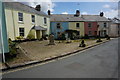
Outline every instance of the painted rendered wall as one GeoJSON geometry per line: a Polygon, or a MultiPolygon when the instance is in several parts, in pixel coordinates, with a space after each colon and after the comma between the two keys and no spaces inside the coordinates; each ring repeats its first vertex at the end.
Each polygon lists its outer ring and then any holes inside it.
{"type": "Polygon", "coordinates": [[[109,36],[112,37],[118,37],[119,36],[118,32],[118,30],[120,34],[120,26],[118,29],[118,25],[120,25],[120,24],[111,24],[109,31],[109,36]]]}
{"type": "Polygon", "coordinates": [[[84,36],[84,22],[69,22],[69,29],[76,30],[80,32],[80,36],[84,36]],[[76,23],[79,23],[80,24],[80,28],[76,28],[76,23]]]}
{"type": "Polygon", "coordinates": [[[24,28],[25,30],[25,34],[24,38],[26,38],[28,35],[31,29],[34,25],[36,26],[40,26],[46,28],[47,28],[46,34],[47,34],[51,33],[49,32],[50,28],[49,30],[50,24],[50,20],[47,16],[47,24],[44,24],[44,16],[42,16],[35,14],[28,13],[21,11],[14,10],[10,9],[5,9],[6,18],[7,26],[8,37],[12,39],[13,40],[15,40],[16,37],[19,37],[19,28],[24,28]],[[18,12],[24,13],[23,14],[23,22],[19,22],[18,19],[18,12]],[[32,23],[31,16],[31,15],[35,15],[35,23],[32,23]]]}
{"type": "Polygon", "coordinates": [[[91,36],[96,36],[95,31],[98,31],[97,22],[89,22],[84,22],[85,27],[84,25],[85,28],[84,33],[85,31],[85,34],[89,35],[89,31],[91,31],[91,36]],[[91,27],[88,27],[88,24],[90,23],[91,25],[91,27]]]}
{"type": "Polygon", "coordinates": [[[51,22],[50,26],[50,30],[52,34],[53,33],[55,37],[56,39],[57,37],[57,33],[59,32],[63,32],[68,29],[68,24],[69,26],[68,22],[51,22]],[[61,25],[61,29],[57,29],[57,25],[56,27],[57,23],[60,23],[61,25]]]}
{"type": "MultiPolygon", "coordinates": [[[[99,27],[98,27],[98,32],[100,31],[106,30],[108,35],[109,34],[109,28],[111,23],[110,22],[98,22],[99,27]],[[107,23],[107,27],[106,28],[104,27],[104,23],[107,23]]],[[[102,32],[100,35],[102,36],[105,36],[102,32]]],[[[98,33],[99,34],[99,33],[98,33]]]]}

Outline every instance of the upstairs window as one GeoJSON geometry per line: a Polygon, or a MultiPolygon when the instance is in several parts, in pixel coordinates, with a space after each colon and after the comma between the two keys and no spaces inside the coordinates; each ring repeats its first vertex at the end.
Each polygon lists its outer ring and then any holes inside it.
{"type": "Polygon", "coordinates": [[[107,24],[105,22],[104,25],[105,29],[107,26],[107,24]]]}
{"type": "Polygon", "coordinates": [[[22,23],[23,19],[23,13],[20,13],[19,11],[18,16],[19,21],[21,21],[22,23]]]}
{"type": "Polygon", "coordinates": [[[47,24],[47,18],[44,18],[44,24],[47,24]]]}
{"type": "Polygon", "coordinates": [[[80,26],[80,24],[78,23],[76,23],[76,28],[79,28],[80,26]]]}
{"type": "Polygon", "coordinates": [[[92,24],[90,23],[88,23],[88,27],[92,27],[92,24]]]}
{"type": "Polygon", "coordinates": [[[35,22],[35,15],[31,15],[32,21],[34,24],[35,22]]]}
{"type": "Polygon", "coordinates": [[[59,23],[57,23],[57,28],[60,29],[61,28],[61,24],[59,23]]]}

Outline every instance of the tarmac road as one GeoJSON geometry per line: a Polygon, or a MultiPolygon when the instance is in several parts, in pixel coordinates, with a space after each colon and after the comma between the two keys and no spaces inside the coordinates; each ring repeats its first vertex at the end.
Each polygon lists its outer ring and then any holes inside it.
{"type": "Polygon", "coordinates": [[[78,54],[65,58],[58,60],[42,65],[41,65],[34,67],[13,72],[9,73],[3,75],[3,78],[117,78],[118,76],[118,39],[115,39],[108,42],[102,44],[93,48],[87,50],[83,52],[78,52],[78,54]]]}

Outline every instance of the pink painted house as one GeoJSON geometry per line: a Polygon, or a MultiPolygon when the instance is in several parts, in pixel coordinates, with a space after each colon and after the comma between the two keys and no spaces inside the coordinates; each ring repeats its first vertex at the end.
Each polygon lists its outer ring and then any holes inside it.
{"type": "Polygon", "coordinates": [[[84,22],[84,30],[85,34],[87,34],[89,36],[97,36],[98,30],[98,26],[97,22],[84,22]]]}

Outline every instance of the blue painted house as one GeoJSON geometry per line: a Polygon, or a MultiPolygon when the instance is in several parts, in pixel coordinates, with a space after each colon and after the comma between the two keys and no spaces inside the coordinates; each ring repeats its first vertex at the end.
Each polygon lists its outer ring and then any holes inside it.
{"type": "Polygon", "coordinates": [[[52,31],[50,31],[53,35],[54,33],[55,39],[57,39],[59,35],[63,33],[67,30],[68,30],[68,24],[69,26],[68,22],[51,22],[50,27],[51,25],[50,30],[52,31]]]}
{"type": "Polygon", "coordinates": [[[61,36],[63,34],[67,34],[70,39],[74,39],[81,36],[84,36],[84,24],[83,20],[80,16],[79,12],[76,12],[76,14],[52,14],[50,17],[50,22],[51,20],[50,27],[50,33],[54,35],[56,40],[57,39],[60,37],[58,36],[61,36]]]}
{"type": "Polygon", "coordinates": [[[50,20],[51,18],[50,29],[51,35],[52,33],[55,37],[55,39],[57,39],[59,35],[63,33],[67,30],[69,29],[69,22],[65,20],[67,19],[63,16],[65,15],[60,14],[62,15],[51,15],[51,16],[50,20]]]}

